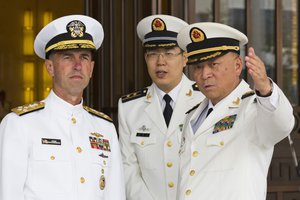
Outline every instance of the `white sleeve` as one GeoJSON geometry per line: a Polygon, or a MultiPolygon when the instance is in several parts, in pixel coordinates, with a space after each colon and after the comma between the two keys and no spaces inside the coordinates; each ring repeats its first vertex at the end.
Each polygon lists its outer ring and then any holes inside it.
{"type": "Polygon", "coordinates": [[[126,122],[126,113],[124,113],[123,106],[120,98],[118,107],[119,131],[119,135],[121,151],[123,162],[125,176],[126,190],[126,194],[127,200],[154,200],[141,176],[141,172],[139,164],[135,153],[134,148],[130,141],[130,137],[131,133],[126,122]]]}
{"type": "Polygon", "coordinates": [[[26,180],[27,175],[28,159],[28,146],[26,132],[26,127],[22,126],[22,122],[20,118],[14,114],[10,114],[5,117],[1,123],[0,128],[0,200],[24,200],[24,187],[26,180]]]}

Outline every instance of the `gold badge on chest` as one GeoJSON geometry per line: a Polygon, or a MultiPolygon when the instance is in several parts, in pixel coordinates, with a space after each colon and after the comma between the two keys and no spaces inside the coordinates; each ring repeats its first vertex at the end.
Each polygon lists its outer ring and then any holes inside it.
{"type": "Polygon", "coordinates": [[[105,176],[103,175],[101,175],[99,182],[99,186],[101,190],[104,190],[106,184],[105,181],[105,176]]]}

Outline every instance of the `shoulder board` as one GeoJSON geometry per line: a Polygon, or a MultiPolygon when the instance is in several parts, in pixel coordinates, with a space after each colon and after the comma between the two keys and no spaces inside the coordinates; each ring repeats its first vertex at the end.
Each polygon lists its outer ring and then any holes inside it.
{"type": "Polygon", "coordinates": [[[244,99],[255,94],[256,93],[252,90],[250,91],[249,91],[243,94],[241,98],[242,99],[244,99]]]}
{"type": "Polygon", "coordinates": [[[196,91],[200,91],[197,84],[195,82],[192,86],[193,90],[196,91]]]}
{"type": "Polygon", "coordinates": [[[106,120],[110,122],[113,122],[113,120],[107,115],[103,113],[93,109],[87,106],[83,106],[84,109],[91,114],[106,120]]]}
{"type": "Polygon", "coordinates": [[[45,105],[45,103],[43,102],[33,102],[35,103],[28,104],[11,109],[11,111],[15,113],[20,116],[33,112],[39,110],[44,109],[45,105]]]}
{"type": "Polygon", "coordinates": [[[185,113],[185,114],[189,114],[189,113],[197,108],[198,108],[201,103],[200,103],[196,105],[185,113]]]}
{"type": "Polygon", "coordinates": [[[148,89],[149,88],[144,88],[144,89],[128,94],[121,97],[122,101],[122,103],[123,103],[136,99],[141,97],[146,96],[148,89]]]}

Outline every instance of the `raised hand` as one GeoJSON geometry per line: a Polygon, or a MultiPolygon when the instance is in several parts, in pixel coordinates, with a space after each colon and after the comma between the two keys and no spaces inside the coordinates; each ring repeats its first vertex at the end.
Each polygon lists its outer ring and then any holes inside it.
{"type": "Polygon", "coordinates": [[[253,48],[251,46],[248,50],[248,54],[249,55],[245,56],[245,62],[247,69],[248,72],[252,78],[254,82],[254,87],[256,91],[258,91],[261,96],[266,96],[270,94],[272,89],[271,83],[267,76],[265,65],[259,57],[255,55],[255,52],[253,48]]]}

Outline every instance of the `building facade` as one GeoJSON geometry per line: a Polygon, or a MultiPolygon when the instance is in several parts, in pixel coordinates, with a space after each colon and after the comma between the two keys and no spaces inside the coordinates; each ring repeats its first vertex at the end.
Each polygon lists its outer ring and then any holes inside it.
{"type": "MultiPolygon", "coordinates": [[[[56,0],[49,0],[41,1],[35,0],[23,1],[12,0],[0,2],[0,6],[3,10],[0,23],[1,27],[0,40],[2,47],[0,51],[0,90],[5,90],[7,99],[12,107],[22,104],[43,99],[48,93],[51,88],[51,80],[44,69],[43,62],[33,52],[33,41],[35,36],[41,28],[51,20],[67,14],[86,14],[98,19],[103,26],[105,34],[103,45],[96,56],[96,66],[90,86],[85,90],[85,100],[87,104],[110,115],[117,125],[117,103],[120,96],[140,89],[151,83],[148,75],[144,59],[142,46],[136,34],[136,26],[139,20],[151,14],[170,14],[183,19],[189,23],[209,21],[224,23],[238,29],[247,35],[250,43],[241,51],[242,56],[246,55],[247,48],[251,46],[255,48],[256,52],[265,62],[268,74],[283,90],[293,105],[296,119],[296,125],[291,136],[296,152],[300,157],[300,134],[299,121],[300,117],[299,86],[299,10],[300,6],[298,0],[148,0],[77,0],[63,2],[56,0]]],[[[289,200],[300,199],[300,177],[295,168],[295,161],[291,155],[289,140],[285,139],[276,146],[268,178],[268,200],[289,200]]],[[[252,81],[244,70],[242,77],[252,84],[252,81]]],[[[188,67],[185,72],[189,76],[188,67]]]]}

